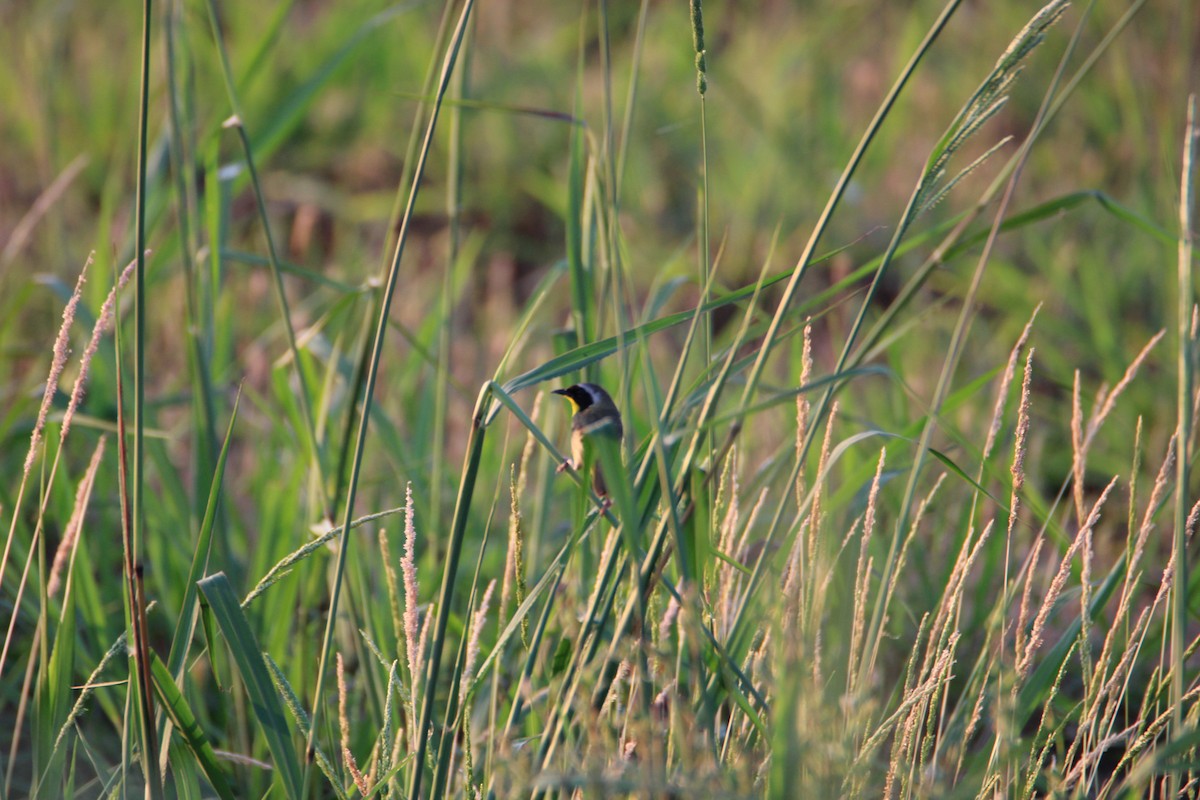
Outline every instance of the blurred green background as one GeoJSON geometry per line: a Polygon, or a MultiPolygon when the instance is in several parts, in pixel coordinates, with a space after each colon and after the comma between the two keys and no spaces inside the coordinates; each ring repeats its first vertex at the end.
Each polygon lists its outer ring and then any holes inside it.
{"type": "MultiPolygon", "coordinates": [[[[433,358],[451,226],[447,209],[449,121],[438,128],[405,255],[378,399],[385,414],[365,480],[390,507],[403,480],[416,480],[421,513],[443,520],[454,494],[453,469],[438,492],[425,491],[435,437],[444,436],[446,464],[458,465],[477,386],[491,376],[537,283],[565,256],[570,136],[581,125],[592,153],[618,148],[620,232],[633,309],[677,278],[662,312],[690,308],[696,300],[702,129],[687,3],[607,3],[606,37],[595,5],[480,3],[463,59],[462,153],[458,229],[465,255],[453,274],[446,429],[434,434],[433,358]]],[[[1038,303],[1037,369],[1033,477],[1051,493],[1069,469],[1067,420],[1073,372],[1080,369],[1087,394],[1119,379],[1135,352],[1173,317],[1180,144],[1187,89],[1196,82],[1200,16],[1192,3],[1075,3],[1028,62],[1008,103],[956,159],[959,169],[1007,135],[1015,137],[918,222],[912,238],[968,209],[1025,136],[1063,58],[1063,83],[1090,64],[1030,154],[1009,214],[1079,192],[1098,192],[1128,210],[1133,225],[1093,197],[997,240],[958,378],[960,384],[996,369],[1038,303]]],[[[222,29],[281,255],[297,268],[285,279],[296,327],[316,357],[351,354],[370,309],[369,286],[391,254],[388,228],[435,46],[443,8],[435,3],[220,3],[222,29]]],[[[111,286],[113,267],[131,259],[141,9],[80,2],[7,3],[0,28],[0,242],[0,427],[6,472],[20,469],[61,307],[89,251],[96,253],[85,296],[93,313],[111,286]]],[[[299,426],[263,237],[236,134],[221,126],[231,112],[204,3],[155,4],[150,100],[148,393],[152,425],[162,444],[154,480],[180,483],[153,512],[182,525],[204,499],[205,478],[194,459],[178,180],[192,192],[190,247],[211,326],[211,380],[228,402],[243,379],[251,399],[239,432],[254,444],[232,465],[244,515],[259,518],[271,478],[261,460],[303,468],[303,450],[279,420],[299,426]],[[176,96],[186,167],[173,169],[169,101],[176,96]],[[177,68],[175,96],[168,93],[168,61],[177,68]]],[[[711,252],[718,261],[717,290],[751,284],[768,258],[770,274],[791,269],[839,173],[886,91],[941,8],[937,2],[734,2],[706,4],[708,86],[706,109],[711,252]]],[[[883,251],[936,139],[1039,4],[968,2],[958,10],[888,119],[816,252],[835,254],[814,267],[799,295],[810,299],[883,251]]],[[[879,358],[892,378],[862,380],[853,412],[859,422],[901,431],[917,420],[933,388],[979,247],[934,271],[879,358]]],[[[1174,426],[1172,356],[1163,349],[1110,422],[1116,447],[1096,443],[1089,464],[1102,474],[1126,471],[1136,418],[1146,416],[1146,441],[1160,448],[1174,426]]],[[[868,278],[814,306],[817,373],[831,369],[868,278]]],[[[560,279],[509,377],[552,356],[554,330],[569,323],[569,289],[560,279]]],[[[111,347],[102,348],[85,411],[99,428],[115,419],[111,347]]],[[[893,264],[876,304],[884,308],[931,244],[893,264]]],[[[682,331],[655,339],[665,381],[682,331]]],[[[770,424],[747,430],[747,448],[779,444],[770,424]]],[[[980,405],[957,412],[964,431],[981,429],[980,405]]],[[[794,365],[780,363],[770,380],[794,384],[794,365]]],[[[760,305],[771,310],[780,295],[776,286],[760,305]]]]}
{"type": "MultiPolygon", "coordinates": [[[[378,272],[385,231],[441,10],[437,3],[291,3],[222,4],[224,32],[279,238],[290,242],[290,260],[353,285],[378,272]]],[[[712,3],[705,8],[709,62],[708,125],[713,246],[723,246],[720,280],[738,286],[756,274],[778,228],[777,265],[796,258],[834,180],[890,83],[939,9],[939,3],[712,3]]],[[[6,303],[4,383],[31,381],[28,357],[50,340],[62,300],[32,286],[39,275],[70,283],[91,248],[102,265],[130,251],[139,20],[137,9],[79,2],[9,3],[2,13],[0,237],[5,243],[2,283],[6,303]],[[86,160],[42,211],[34,203],[79,158],[86,160]]],[[[479,254],[462,296],[472,312],[518,306],[547,265],[561,258],[569,125],[547,115],[577,115],[602,147],[603,73],[596,18],[578,4],[481,3],[467,60],[467,96],[483,105],[464,112],[463,233],[479,237],[479,254]]],[[[1015,200],[1018,209],[1067,191],[1099,189],[1165,229],[1175,226],[1179,143],[1187,88],[1195,73],[1198,16],[1190,3],[1146,4],[1082,82],[1033,153],[1015,200]]],[[[1057,370],[1079,366],[1111,380],[1127,352],[1163,323],[1162,276],[1170,276],[1173,252],[1087,206],[1015,242],[1003,240],[984,293],[985,310],[1017,326],[1039,300],[1072,337],[1049,349],[1057,370]]],[[[621,222],[631,272],[648,280],[694,273],[700,128],[686,3],[650,3],[644,30],[644,53],[621,178],[621,222]]],[[[826,240],[829,248],[852,245],[825,270],[833,273],[880,251],[934,141],[1037,4],[970,2],[957,13],[887,124],[826,240]]],[[[182,77],[202,150],[194,155],[199,181],[205,157],[238,161],[237,139],[218,125],[230,114],[203,5],[158,6],[150,137],[158,146],[152,190],[167,182],[164,14],[180,14],[180,42],[193,69],[182,77]]],[[[1086,56],[1131,4],[1073,5],[981,139],[1025,134],[1070,35],[1087,8],[1078,53],[1086,56]]],[[[445,228],[445,131],[441,132],[419,201],[420,237],[406,263],[406,290],[396,309],[398,320],[415,327],[440,270],[438,241],[445,228]]],[[[613,112],[624,114],[639,4],[611,3],[608,7],[613,112]]],[[[164,192],[158,191],[149,244],[157,250],[151,273],[155,302],[166,322],[179,270],[164,192]]],[[[245,184],[237,183],[230,235],[243,249],[263,252],[261,234],[245,184]]],[[[461,320],[461,339],[478,344],[479,364],[462,364],[464,381],[489,373],[490,359],[471,314],[461,320]]],[[[941,218],[960,210],[989,176],[987,166],[934,212],[941,218]]],[[[253,309],[257,268],[230,274],[253,309]]],[[[164,391],[179,337],[162,332],[164,391]]],[[[962,265],[934,282],[941,292],[960,293],[962,265]]],[[[296,296],[319,297],[320,287],[296,281],[296,296]]],[[[258,334],[249,315],[239,336],[258,334]]]]}

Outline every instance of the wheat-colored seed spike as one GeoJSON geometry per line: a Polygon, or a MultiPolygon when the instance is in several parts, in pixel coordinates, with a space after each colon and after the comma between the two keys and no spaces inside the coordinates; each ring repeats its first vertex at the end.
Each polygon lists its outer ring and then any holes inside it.
{"type": "Polygon", "coordinates": [[[1009,390],[1014,376],[1019,355],[1029,337],[1032,327],[1043,304],[1038,303],[1024,327],[1016,343],[1010,352],[997,394],[990,425],[983,452],[981,461],[986,461],[994,448],[997,437],[1001,428],[1009,390]]]}
{"type": "Polygon", "coordinates": [[[515,465],[510,470],[510,504],[509,533],[500,599],[499,612],[502,621],[507,621],[511,599],[515,582],[516,564],[516,548],[520,533],[521,519],[519,502],[518,481],[515,465]]]}
{"type": "Polygon", "coordinates": [[[338,696],[338,713],[343,761],[361,795],[365,797],[370,792],[365,778],[359,769],[350,748],[350,741],[349,724],[347,712],[347,694],[342,653],[338,652],[336,656],[336,677],[338,696]]]}
{"type": "MultiPolygon", "coordinates": [[[[795,444],[796,458],[800,459],[803,452],[803,445],[808,429],[811,405],[806,392],[796,396],[796,440],[795,444]]],[[[812,351],[812,326],[810,321],[806,321],[803,333],[803,340],[799,386],[805,387],[811,378],[813,364],[812,351]]],[[[806,491],[804,467],[800,465],[797,474],[795,493],[798,513],[802,513],[806,491]]]]}
{"type": "MultiPolygon", "coordinates": [[[[67,409],[64,413],[60,441],[65,439],[70,429],[73,418],[81,402],[85,392],[91,364],[103,336],[112,328],[116,296],[127,285],[133,274],[137,260],[129,262],[118,278],[116,287],[109,292],[101,308],[94,325],[91,337],[80,358],[80,368],[73,386],[67,409]]],[[[151,256],[151,251],[146,250],[146,257],[151,256]]]]}
{"type": "Polygon", "coordinates": [[[405,606],[403,618],[407,658],[411,681],[410,691],[415,703],[420,681],[419,631],[418,585],[415,555],[415,528],[414,511],[411,481],[406,488],[405,519],[405,536],[404,553],[401,560],[401,570],[404,586],[405,606]]]}
{"type": "Polygon", "coordinates": [[[41,440],[49,410],[60,378],[70,352],[68,340],[71,327],[73,323],[88,270],[93,261],[94,253],[89,255],[79,275],[73,292],[62,313],[62,322],[52,349],[53,357],[37,419],[30,440],[30,446],[24,465],[24,474],[29,474],[41,440]]]}
{"type": "Polygon", "coordinates": [[[46,588],[47,596],[52,597],[56,595],[61,585],[62,577],[68,561],[76,551],[76,547],[83,524],[83,519],[94,484],[96,474],[104,453],[106,438],[102,436],[99,441],[86,471],[78,486],[73,510],[56,551],[46,588]]]}
{"type": "Polygon", "coordinates": [[[461,680],[460,695],[464,703],[473,677],[474,665],[479,653],[479,640],[490,607],[491,599],[495,589],[496,582],[493,578],[489,583],[483,595],[478,608],[472,617],[464,666],[461,680]]]}

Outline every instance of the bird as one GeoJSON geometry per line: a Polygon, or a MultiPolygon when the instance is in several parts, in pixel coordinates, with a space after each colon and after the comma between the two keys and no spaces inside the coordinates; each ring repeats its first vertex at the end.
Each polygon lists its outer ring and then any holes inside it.
{"type": "Polygon", "coordinates": [[[594,447],[585,446],[593,437],[602,436],[619,444],[624,434],[620,413],[610,395],[599,385],[592,383],[581,383],[567,387],[553,390],[553,393],[563,396],[571,403],[574,412],[571,427],[571,449],[572,457],[559,467],[559,472],[569,466],[578,471],[585,471],[588,466],[593,466],[593,488],[600,497],[607,498],[608,494],[594,447]]]}

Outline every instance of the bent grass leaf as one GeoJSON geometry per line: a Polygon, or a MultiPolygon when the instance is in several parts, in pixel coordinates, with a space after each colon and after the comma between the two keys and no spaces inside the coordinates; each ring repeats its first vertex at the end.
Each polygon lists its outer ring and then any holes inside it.
{"type": "Polygon", "coordinates": [[[226,800],[231,800],[236,797],[229,782],[229,777],[220,764],[212,747],[189,705],[176,685],[170,671],[155,652],[151,654],[151,675],[156,693],[163,708],[180,734],[218,796],[226,800]]]}
{"type": "Polygon", "coordinates": [[[289,799],[303,796],[299,761],[282,705],[266,667],[260,647],[226,575],[222,572],[203,579],[198,584],[205,601],[222,633],[244,682],[251,705],[274,760],[275,771],[289,799]]]}

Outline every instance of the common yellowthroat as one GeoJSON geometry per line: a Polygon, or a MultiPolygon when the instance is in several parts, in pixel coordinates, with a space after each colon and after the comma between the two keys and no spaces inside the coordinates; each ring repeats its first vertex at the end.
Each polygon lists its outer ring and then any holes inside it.
{"type": "Polygon", "coordinates": [[[554,390],[554,394],[564,395],[571,404],[574,412],[571,427],[571,467],[584,473],[590,467],[593,472],[593,487],[599,496],[607,497],[607,490],[593,442],[596,437],[603,437],[617,443],[618,448],[623,435],[623,429],[620,413],[610,395],[601,387],[593,383],[582,383],[554,390]]]}

